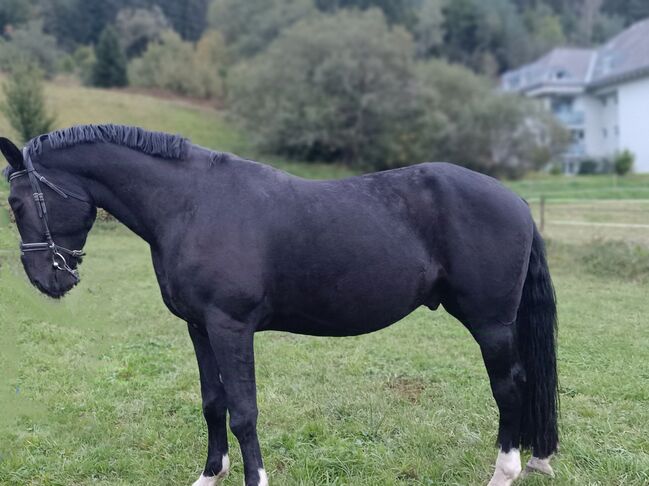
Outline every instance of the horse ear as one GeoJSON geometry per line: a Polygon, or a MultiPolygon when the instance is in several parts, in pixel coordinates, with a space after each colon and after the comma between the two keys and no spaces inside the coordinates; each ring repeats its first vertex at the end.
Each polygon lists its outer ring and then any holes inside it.
{"type": "Polygon", "coordinates": [[[12,142],[8,139],[0,136],[0,150],[6,159],[13,168],[18,171],[24,169],[23,157],[22,153],[18,147],[12,142]]]}

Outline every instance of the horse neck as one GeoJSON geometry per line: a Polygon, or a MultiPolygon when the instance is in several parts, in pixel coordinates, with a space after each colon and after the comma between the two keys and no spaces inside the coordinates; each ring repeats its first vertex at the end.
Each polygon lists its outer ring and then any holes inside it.
{"type": "Polygon", "coordinates": [[[150,156],[121,146],[110,144],[82,145],[66,150],[70,154],[65,159],[64,167],[75,175],[83,178],[82,183],[98,207],[103,208],[151,245],[155,244],[170,225],[175,215],[180,212],[194,195],[191,186],[191,181],[184,167],[187,161],[166,160],[150,156]]]}

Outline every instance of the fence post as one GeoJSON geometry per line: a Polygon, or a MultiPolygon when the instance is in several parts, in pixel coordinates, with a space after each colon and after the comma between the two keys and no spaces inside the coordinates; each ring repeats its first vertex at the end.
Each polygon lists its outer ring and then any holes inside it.
{"type": "Polygon", "coordinates": [[[545,223],[545,199],[546,199],[544,195],[540,195],[540,215],[539,228],[541,233],[545,232],[544,231],[545,223]]]}

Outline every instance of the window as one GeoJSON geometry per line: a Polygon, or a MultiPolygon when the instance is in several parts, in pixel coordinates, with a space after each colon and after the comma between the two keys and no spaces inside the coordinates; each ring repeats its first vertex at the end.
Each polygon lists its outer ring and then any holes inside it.
{"type": "Polygon", "coordinates": [[[551,102],[552,110],[555,114],[562,113],[571,112],[573,107],[573,97],[568,97],[563,96],[559,97],[554,97],[551,102]]]}
{"type": "Polygon", "coordinates": [[[572,136],[573,142],[580,142],[584,140],[584,130],[571,130],[571,134],[572,136]]]}

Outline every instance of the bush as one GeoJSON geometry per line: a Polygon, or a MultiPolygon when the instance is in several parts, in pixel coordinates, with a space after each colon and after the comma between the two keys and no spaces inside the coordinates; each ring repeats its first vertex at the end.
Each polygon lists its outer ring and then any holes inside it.
{"type": "Polygon", "coordinates": [[[265,150],[309,160],[339,161],[376,167],[387,167],[403,163],[409,157],[414,129],[421,117],[416,101],[416,87],[414,83],[413,46],[410,36],[401,28],[390,29],[380,11],[371,10],[363,13],[343,11],[334,15],[322,15],[302,21],[287,30],[269,48],[267,52],[237,67],[231,75],[230,100],[233,111],[243,122],[256,142],[265,150]]]}
{"type": "Polygon", "coordinates": [[[615,173],[621,176],[628,174],[631,170],[633,166],[635,158],[634,154],[628,150],[624,150],[615,157],[614,162],[614,167],[615,173]]]}
{"type": "Polygon", "coordinates": [[[225,49],[222,39],[218,33],[213,31],[206,32],[195,48],[192,43],[183,41],[178,34],[172,31],[167,31],[161,35],[160,41],[151,42],[142,57],[133,60],[129,67],[129,76],[131,84],[135,86],[159,88],[183,95],[204,98],[217,98],[223,95],[222,67],[222,62],[225,57],[225,49]]]}
{"type": "Polygon", "coordinates": [[[127,69],[127,60],[120,44],[119,38],[115,29],[111,27],[106,27],[100,36],[99,41],[95,49],[96,62],[95,62],[92,73],[92,84],[101,87],[121,87],[128,84],[127,69]]]}
{"type": "Polygon", "coordinates": [[[6,26],[15,26],[26,21],[29,17],[31,7],[30,2],[23,0],[2,0],[0,3],[0,33],[5,31],[6,26]]]}
{"type": "Polygon", "coordinates": [[[590,273],[603,277],[612,277],[630,281],[649,282],[649,249],[638,245],[631,244],[621,241],[596,241],[582,247],[580,258],[581,262],[590,273]]]}
{"type": "Polygon", "coordinates": [[[42,23],[37,21],[31,21],[22,28],[14,30],[9,36],[9,40],[3,40],[0,36],[0,70],[6,71],[10,71],[15,63],[26,63],[38,66],[48,78],[53,76],[57,70],[59,62],[63,54],[57,46],[57,40],[52,36],[44,33],[42,27],[42,23]]]}
{"type": "Polygon", "coordinates": [[[230,105],[261,149],[306,160],[338,161],[378,169],[432,160],[446,160],[496,175],[521,176],[526,170],[543,166],[565,147],[567,134],[550,115],[535,104],[521,97],[496,93],[489,80],[477,76],[465,68],[438,61],[415,64],[412,38],[400,27],[390,28],[379,10],[369,10],[364,12],[342,11],[332,16],[319,16],[302,21],[287,30],[261,55],[236,67],[231,73],[230,105]]]}
{"type": "Polygon", "coordinates": [[[6,100],[0,107],[10,123],[24,143],[41,134],[51,131],[54,123],[54,117],[48,115],[46,111],[43,91],[42,72],[36,67],[25,64],[20,64],[16,66],[3,87],[6,100]]]}
{"type": "Polygon", "coordinates": [[[264,50],[282,31],[300,20],[313,15],[316,11],[312,0],[213,0],[209,10],[209,25],[223,33],[225,40],[235,57],[244,56],[252,56],[264,50]]]}
{"type": "Polygon", "coordinates": [[[72,55],[73,69],[81,81],[85,85],[91,85],[93,82],[93,75],[94,67],[97,61],[96,59],[95,50],[89,46],[80,46],[72,55]]]}
{"type": "Polygon", "coordinates": [[[420,65],[418,71],[418,84],[433,92],[426,99],[433,101],[426,106],[426,112],[440,114],[442,130],[426,144],[426,158],[434,160],[448,160],[482,172],[498,176],[519,177],[529,170],[541,168],[563,151],[569,140],[568,135],[552,116],[531,101],[517,95],[496,92],[488,79],[476,75],[466,68],[458,65],[450,65],[443,61],[429,61],[420,65]]]}
{"type": "Polygon", "coordinates": [[[598,173],[598,167],[599,165],[597,161],[589,159],[581,161],[579,166],[578,175],[592,175],[598,173]]]}
{"type": "Polygon", "coordinates": [[[145,50],[149,42],[154,40],[158,40],[163,32],[169,29],[169,23],[159,6],[154,6],[150,9],[132,8],[126,8],[119,11],[116,20],[116,27],[123,47],[126,53],[129,58],[140,56],[145,50]]]}

